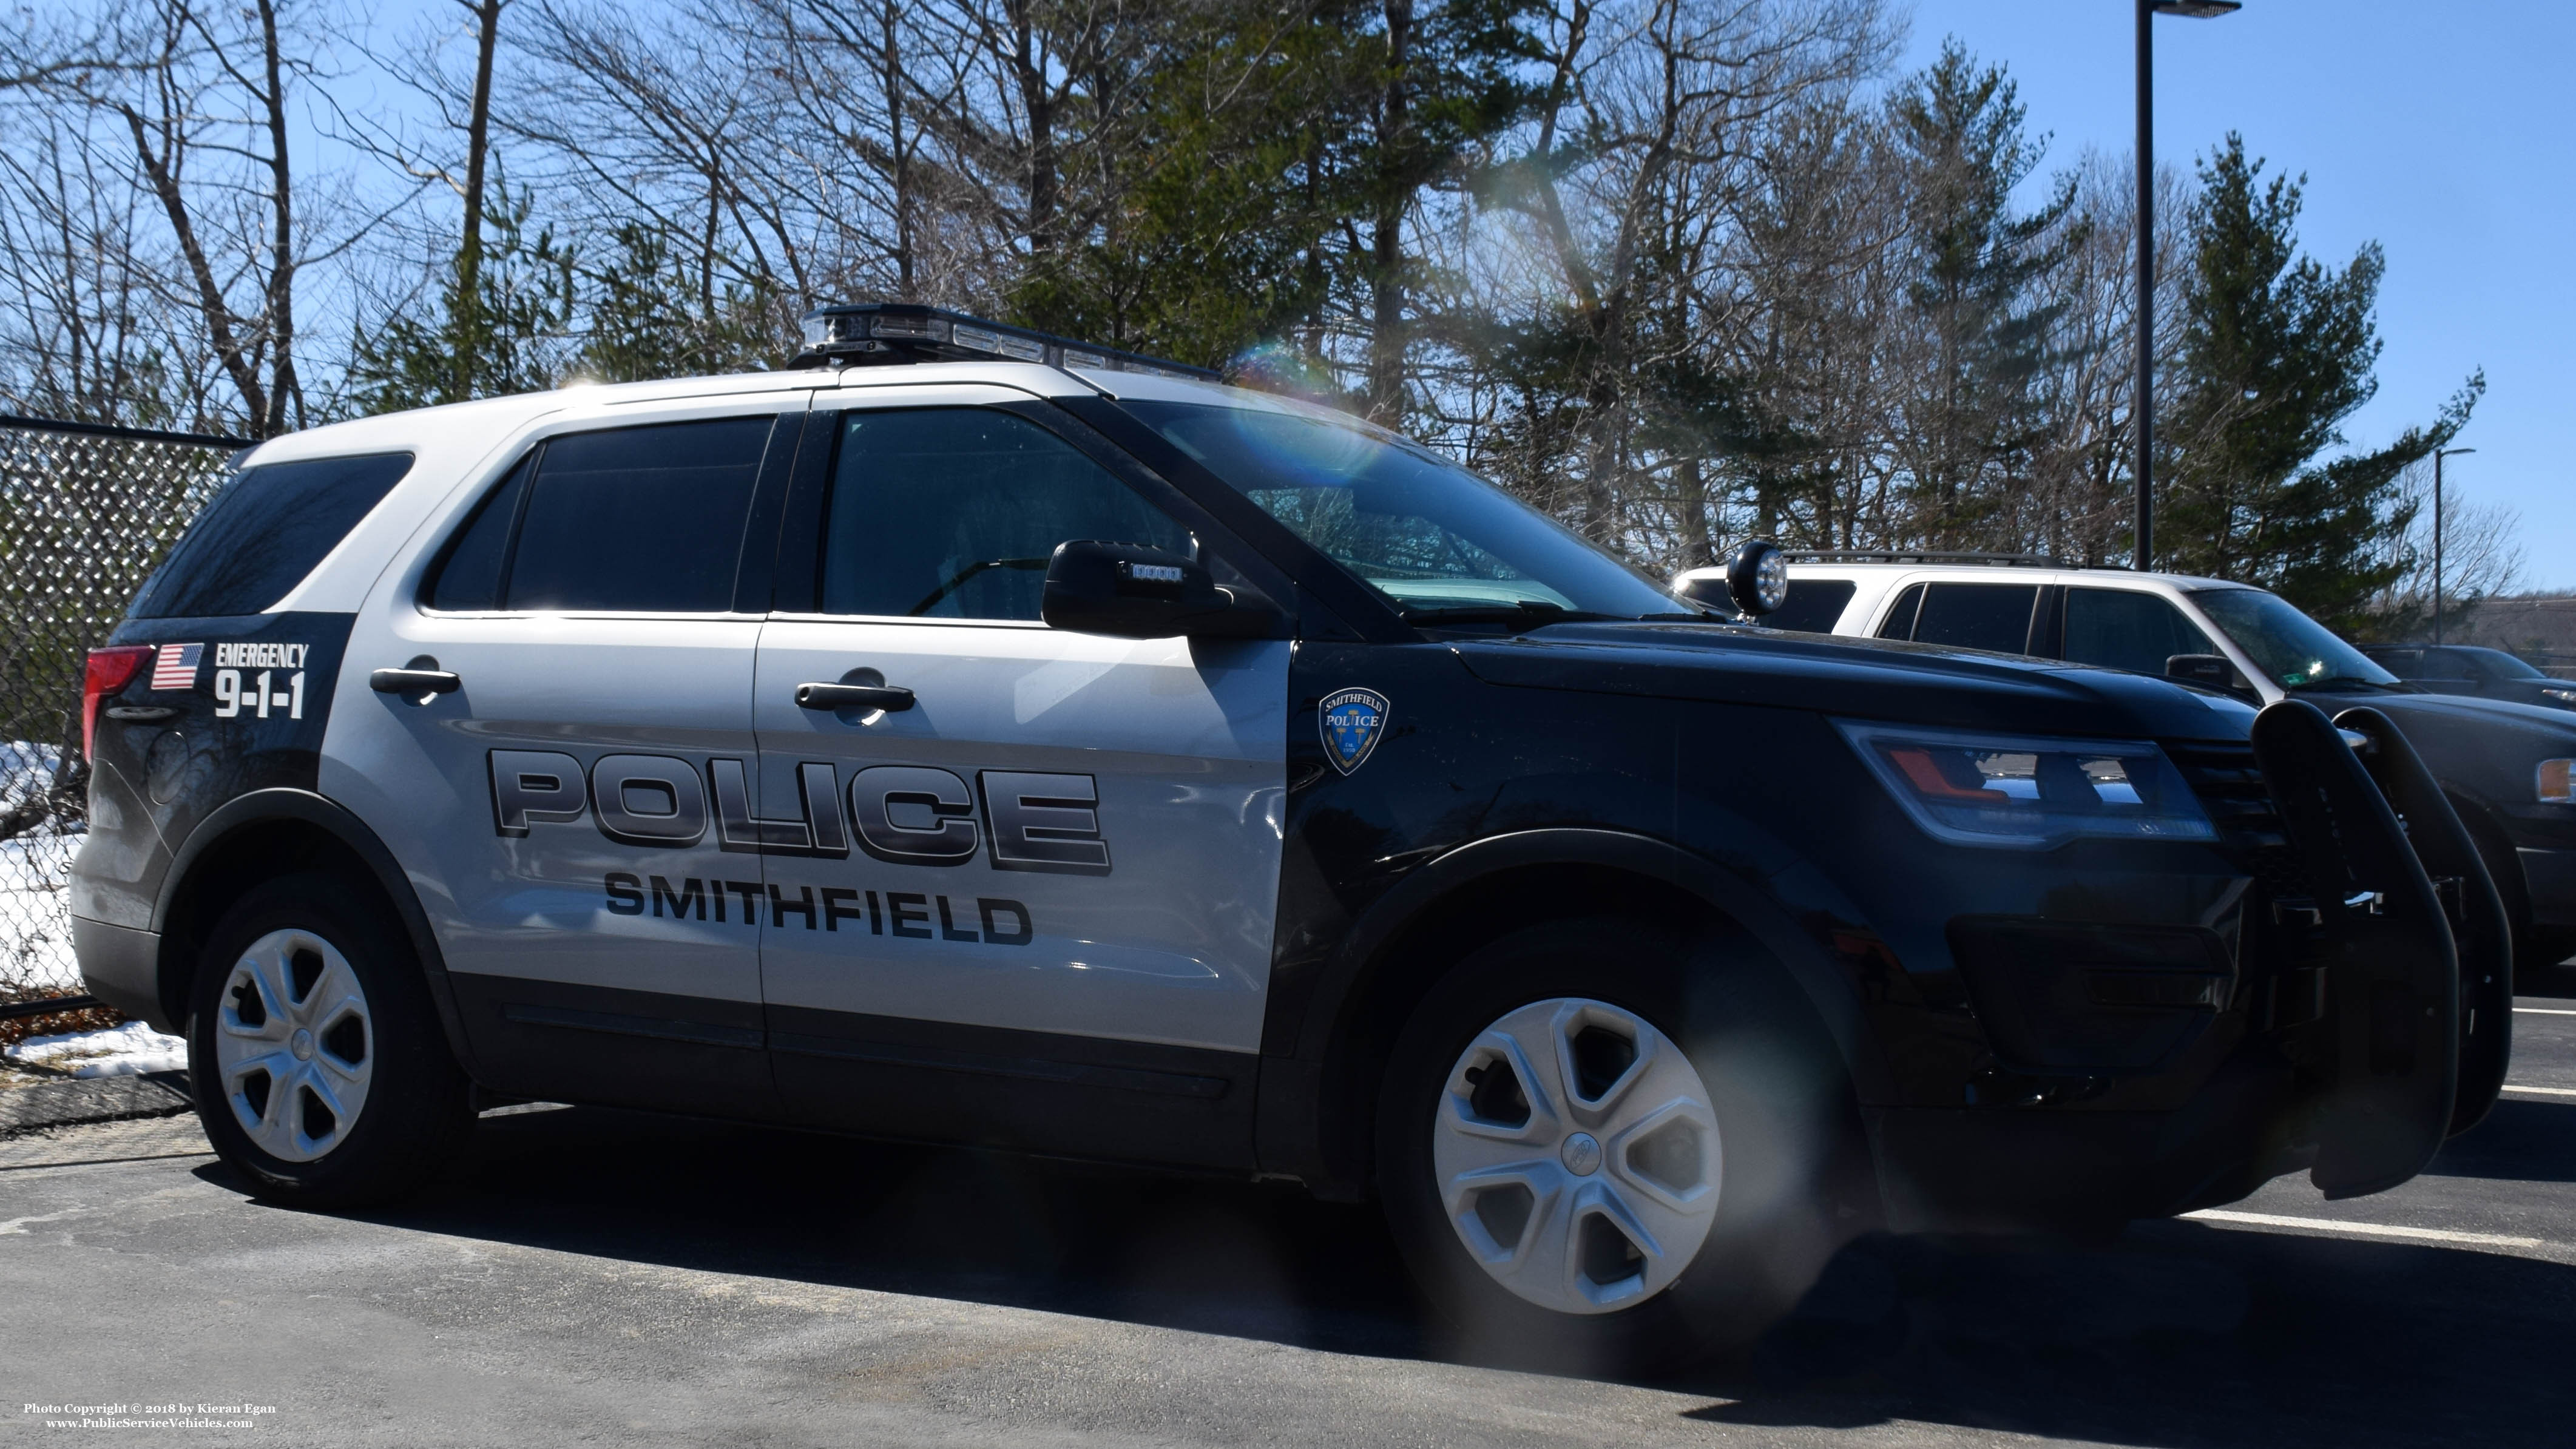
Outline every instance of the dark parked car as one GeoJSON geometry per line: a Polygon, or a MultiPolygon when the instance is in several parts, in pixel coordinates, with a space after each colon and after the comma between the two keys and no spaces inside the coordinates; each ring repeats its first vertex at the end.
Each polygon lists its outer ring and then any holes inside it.
{"type": "Polygon", "coordinates": [[[2362,652],[2402,681],[2431,692],[2467,695],[2566,709],[2576,709],[2576,680],[2552,678],[2518,657],[2501,650],[2475,646],[2382,645],[2365,647],[2362,652]]]}

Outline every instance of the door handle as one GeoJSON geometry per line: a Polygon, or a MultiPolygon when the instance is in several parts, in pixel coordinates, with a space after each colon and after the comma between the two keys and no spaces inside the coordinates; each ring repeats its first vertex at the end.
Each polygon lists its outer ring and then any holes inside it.
{"type": "Polygon", "coordinates": [[[453,692],[461,687],[461,677],[454,672],[436,670],[385,668],[373,671],[369,678],[370,687],[376,691],[391,694],[444,693],[453,692]]]}
{"type": "Polygon", "coordinates": [[[869,710],[895,712],[912,710],[916,702],[914,692],[909,688],[897,686],[811,682],[797,685],[794,695],[795,703],[801,708],[818,711],[869,710]]]}
{"type": "Polygon", "coordinates": [[[415,705],[425,705],[436,695],[454,692],[461,688],[461,677],[456,673],[440,669],[434,656],[416,656],[402,668],[379,668],[369,675],[369,685],[374,691],[403,697],[415,705]]]}

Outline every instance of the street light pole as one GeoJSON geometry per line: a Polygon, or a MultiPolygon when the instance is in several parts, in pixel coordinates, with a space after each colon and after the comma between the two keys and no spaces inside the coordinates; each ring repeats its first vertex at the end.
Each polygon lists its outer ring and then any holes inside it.
{"type": "Polygon", "coordinates": [[[2136,238],[2137,356],[2134,410],[2136,502],[2134,568],[2144,573],[2153,567],[2153,378],[2155,333],[2154,310],[2154,207],[2152,19],[2158,13],[2206,19],[2240,10],[2242,0],[2136,0],[2135,14],[2137,198],[2136,238]]]}
{"type": "Polygon", "coordinates": [[[2475,448],[2437,449],[2434,455],[2435,468],[2433,533],[2434,537],[2433,642],[2437,648],[2443,643],[2442,613],[2444,516],[2443,504],[2442,465],[2445,457],[2477,452],[2475,448]]]}
{"type": "Polygon", "coordinates": [[[2134,568],[2143,573],[2153,568],[2153,479],[2154,223],[2154,175],[2152,105],[2152,0],[2136,0],[2136,134],[2137,178],[2136,315],[2135,448],[2136,510],[2134,568]]]}

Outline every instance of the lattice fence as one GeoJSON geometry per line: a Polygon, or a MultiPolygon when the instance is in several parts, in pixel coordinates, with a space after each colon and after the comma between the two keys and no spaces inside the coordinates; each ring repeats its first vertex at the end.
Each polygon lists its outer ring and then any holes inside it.
{"type": "Polygon", "coordinates": [[[81,685],[86,650],[107,638],[140,586],[219,485],[238,440],[0,416],[0,1001],[79,990],[68,934],[66,874],[85,827],[87,767],[81,756],[81,685]]]}

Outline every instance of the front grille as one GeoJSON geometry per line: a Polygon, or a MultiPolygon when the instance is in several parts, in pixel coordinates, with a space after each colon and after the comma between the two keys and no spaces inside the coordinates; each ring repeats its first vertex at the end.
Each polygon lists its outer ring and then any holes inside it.
{"type": "Polygon", "coordinates": [[[2163,746],[2219,830],[2222,848],[2268,885],[2274,898],[2309,896],[2308,887],[2284,823],[2271,796],[2251,745],[2195,742],[2163,746]]]}

